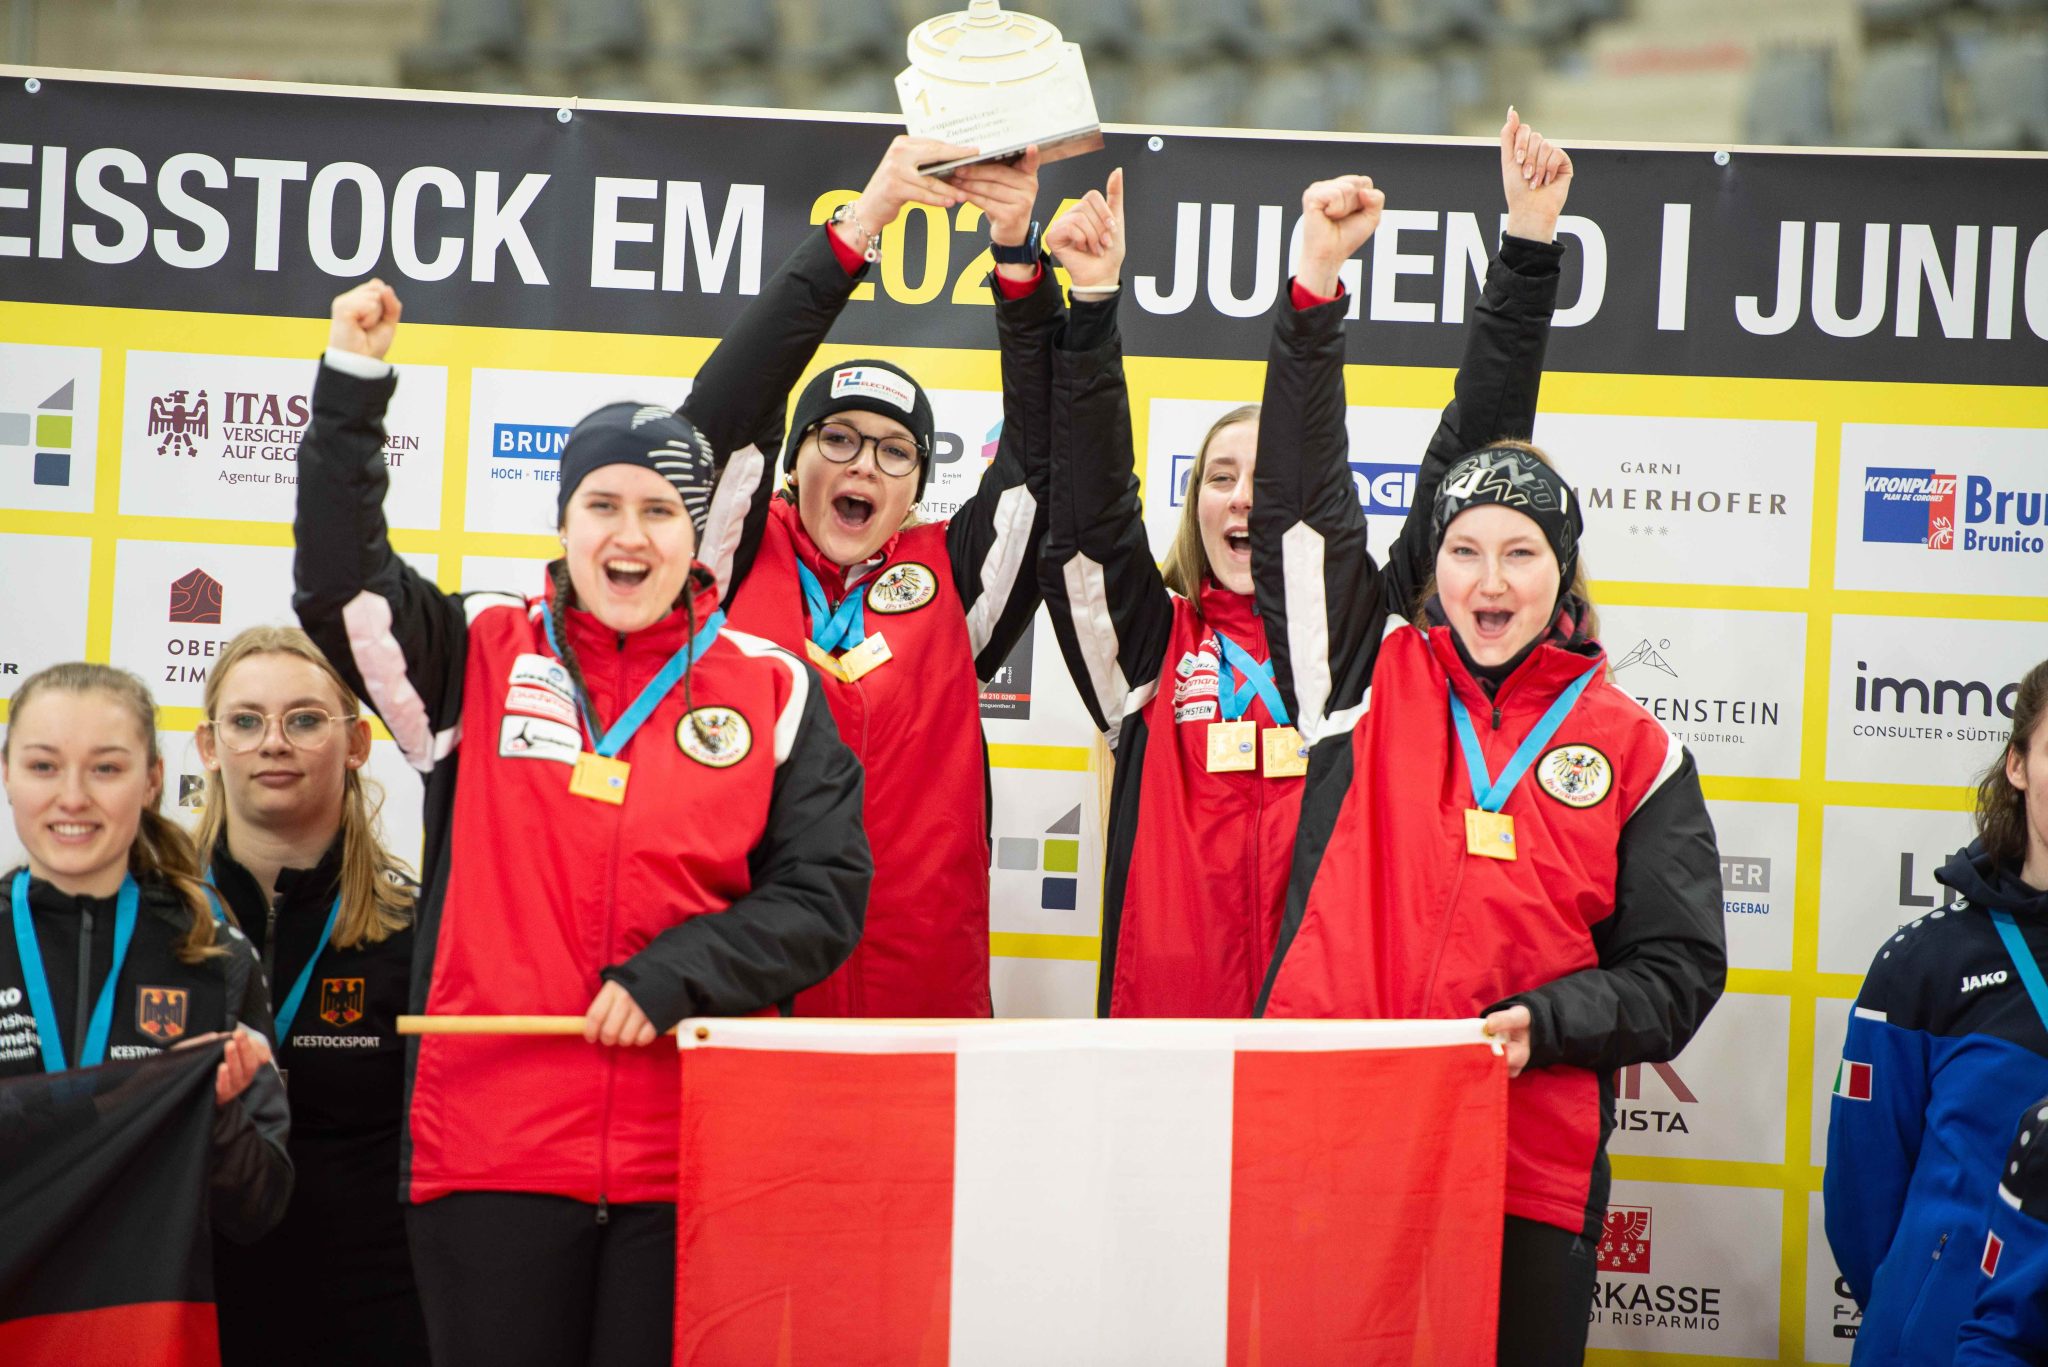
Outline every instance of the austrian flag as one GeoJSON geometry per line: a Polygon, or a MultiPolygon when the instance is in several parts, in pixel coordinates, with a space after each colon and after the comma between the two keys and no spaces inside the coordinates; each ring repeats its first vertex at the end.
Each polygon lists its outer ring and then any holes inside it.
{"type": "Polygon", "coordinates": [[[677,1364],[1108,1364],[1492,1364],[1505,1164],[1506,1071],[1475,1022],[1032,1021],[913,1024],[760,1019],[684,1023],[676,1359],[677,1364]]]}

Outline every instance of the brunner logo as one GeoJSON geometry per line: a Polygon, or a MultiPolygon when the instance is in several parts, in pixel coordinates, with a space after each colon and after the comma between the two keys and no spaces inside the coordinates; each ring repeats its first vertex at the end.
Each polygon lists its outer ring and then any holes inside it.
{"type": "Polygon", "coordinates": [[[1611,1280],[1603,1276],[1596,1283],[1591,1314],[1592,1323],[1618,1326],[1719,1331],[1722,1295],[1720,1287],[1652,1281],[1652,1207],[1609,1206],[1596,1252],[1596,1271],[1601,1274],[1621,1274],[1631,1280],[1611,1280]]]}
{"type": "Polygon", "coordinates": [[[2042,535],[2027,530],[2048,528],[2048,491],[2002,489],[1984,475],[1962,477],[1926,469],[1865,467],[1863,541],[1924,546],[1929,550],[1999,553],[2040,554],[2048,547],[2042,535]]]}
{"type": "Polygon", "coordinates": [[[559,460],[573,427],[547,424],[501,423],[493,424],[488,478],[502,481],[559,483],[559,460]]]}
{"type": "Polygon", "coordinates": [[[1078,804],[1046,828],[1046,839],[1002,836],[996,839],[992,861],[996,869],[1024,872],[1036,871],[1042,867],[1047,876],[1041,879],[1040,904],[1043,910],[1070,911],[1077,907],[1081,808],[1078,804]]]}
{"type": "Polygon", "coordinates": [[[6,448],[25,448],[31,455],[30,475],[33,485],[67,487],[71,481],[75,382],[68,381],[31,410],[20,412],[0,412],[0,459],[13,460],[6,448]]]}
{"type": "Polygon", "coordinates": [[[196,400],[191,397],[191,391],[179,389],[151,398],[147,431],[150,436],[163,438],[156,451],[161,456],[183,456],[196,458],[199,453],[194,438],[208,438],[211,432],[206,391],[198,391],[196,400]]]}
{"type": "Polygon", "coordinates": [[[1697,1104],[1698,1098],[1670,1063],[1627,1065],[1615,1074],[1617,1131],[1690,1134],[1684,1113],[1676,1106],[1697,1104]],[[1626,1104],[1642,1101],[1644,1069],[1654,1073],[1674,1102],[1673,1109],[1658,1109],[1651,1106],[1626,1104]]]}

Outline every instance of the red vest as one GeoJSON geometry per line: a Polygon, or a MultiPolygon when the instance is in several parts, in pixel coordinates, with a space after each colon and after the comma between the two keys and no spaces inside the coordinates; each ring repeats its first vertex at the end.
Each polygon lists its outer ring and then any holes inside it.
{"type": "MultiPolygon", "coordinates": [[[[537,598],[524,607],[492,606],[478,613],[468,630],[459,774],[451,820],[449,868],[424,1007],[431,1014],[583,1014],[600,988],[599,969],[629,958],[664,930],[691,917],[720,911],[750,890],[749,854],[767,826],[776,766],[776,734],[796,688],[790,660],[760,641],[725,630],[690,670],[688,701],[717,726],[714,747],[684,729],[685,691],[672,688],[619,755],[632,767],[623,805],[573,795],[568,784],[580,740],[568,679],[546,642],[537,598]]],[[[605,1048],[576,1039],[432,1036],[420,1039],[410,1108],[411,1200],[424,1201],[458,1190],[518,1190],[617,1202],[674,1201],[680,1089],[674,1047],[605,1048]]],[[[680,610],[621,640],[584,611],[570,611],[564,624],[598,714],[609,726],[689,638],[687,615],[680,610]]],[[[716,609],[708,590],[695,603],[699,624],[716,609]]]]}
{"type": "MultiPolygon", "coordinates": [[[[991,1014],[988,933],[989,880],[988,783],[976,677],[963,606],[955,588],[944,523],[903,529],[885,544],[879,561],[862,569],[852,590],[865,594],[864,629],[885,636],[891,660],[852,682],[819,675],[842,738],[864,765],[864,821],[875,868],[861,941],[848,961],[827,980],[797,998],[798,1014],[815,1016],[984,1017],[991,1014]]],[[[802,528],[795,505],[778,494],[773,501],[759,553],[728,610],[730,623],[806,657],[808,619],[797,567],[800,559],[813,571],[835,608],[846,594],[845,570],[826,561],[802,528]]]]}
{"type": "MultiPolygon", "coordinates": [[[[1301,923],[1277,975],[1266,1014],[1277,1017],[1474,1018],[1490,1005],[1599,963],[1591,928],[1614,912],[1617,853],[1623,826],[1679,754],[1678,744],[1658,722],[1605,678],[1605,658],[1541,644],[1489,701],[1458,657],[1449,628],[1401,627],[1383,642],[1375,667],[1368,711],[1351,736],[1354,772],[1308,896],[1301,923]],[[1596,664],[1601,669],[1501,809],[1513,819],[1515,861],[1468,855],[1464,812],[1474,805],[1470,777],[1447,708],[1453,686],[1470,711],[1490,775],[1498,775],[1556,696],[1596,664]]],[[[1510,1085],[1507,1213],[1575,1231],[1583,1226],[1601,1124],[1596,1074],[1585,1069],[1559,1066],[1526,1071],[1510,1085]]]]}
{"type": "MultiPolygon", "coordinates": [[[[1207,767],[1208,727],[1218,719],[1219,629],[1257,661],[1269,658],[1263,620],[1253,610],[1253,600],[1206,581],[1201,596],[1202,618],[1185,598],[1174,597],[1174,619],[1155,697],[1146,705],[1142,782],[1118,933],[1109,1014],[1120,1017],[1250,1017],[1274,948],[1284,905],[1303,788],[1302,777],[1266,777],[1262,770],[1211,772],[1207,767]]],[[[1264,734],[1276,723],[1263,702],[1255,698],[1243,716],[1256,722],[1262,735],[1253,755],[1262,760],[1264,734]]]]}

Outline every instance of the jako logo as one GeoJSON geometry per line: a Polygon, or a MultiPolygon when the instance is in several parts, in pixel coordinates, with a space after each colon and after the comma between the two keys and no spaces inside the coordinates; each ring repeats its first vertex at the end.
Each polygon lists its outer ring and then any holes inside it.
{"type": "Polygon", "coordinates": [[[2008,972],[2003,969],[1991,973],[1965,976],[1962,981],[1961,991],[1967,993],[1986,986],[2002,985],[2008,981],[2008,972]]]}
{"type": "Polygon", "coordinates": [[[1930,549],[1949,550],[1955,545],[1957,476],[1924,469],[1866,467],[1864,481],[1864,542],[1922,545],[1930,549]]]}
{"type": "Polygon", "coordinates": [[[1597,1266],[1599,1271],[1646,1274],[1650,1271],[1652,1207],[1609,1206],[1597,1251],[1597,1266]]]}
{"type": "Polygon", "coordinates": [[[555,461],[559,459],[572,428],[565,426],[499,423],[494,425],[491,450],[494,459],[523,459],[555,461]]]}
{"type": "MultiPolygon", "coordinates": [[[[1349,465],[1362,510],[1369,515],[1390,516],[1405,516],[1411,508],[1418,471],[1417,465],[1379,463],[1351,460],[1349,465]]],[[[1172,459],[1170,505],[1178,508],[1186,501],[1195,461],[1195,456],[1175,454],[1172,459]]]]}
{"type": "Polygon", "coordinates": [[[1931,682],[1913,678],[1865,677],[1869,667],[1866,662],[1858,660],[1853,707],[1859,712],[1882,713],[1887,696],[1892,699],[1892,712],[1906,714],[1908,697],[1914,698],[1916,712],[1921,715],[1946,715],[1945,700],[1953,697],[1955,716],[1970,716],[1972,698],[1981,704],[1981,716],[1992,717],[1994,708],[2007,719],[2013,717],[2018,682],[2008,683],[1994,692],[1993,686],[1981,681],[1937,679],[1931,682]]]}

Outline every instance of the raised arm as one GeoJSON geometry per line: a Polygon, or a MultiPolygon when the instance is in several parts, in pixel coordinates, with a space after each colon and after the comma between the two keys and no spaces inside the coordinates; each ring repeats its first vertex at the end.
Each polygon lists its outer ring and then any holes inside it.
{"type": "Polygon", "coordinates": [[[1253,578],[1279,688],[1304,737],[1313,743],[1348,730],[1358,717],[1387,612],[1378,568],[1367,550],[1364,519],[1347,459],[1343,312],[1339,267],[1372,236],[1385,201],[1367,176],[1345,176],[1313,184],[1304,192],[1301,274],[1277,308],[1261,411],[1251,520],[1253,578]]]}
{"type": "Polygon", "coordinates": [[[380,280],[370,280],[334,300],[328,345],[314,386],[312,418],[300,443],[294,533],[294,608],[305,629],[354,690],[377,711],[412,766],[424,773],[453,748],[458,731],[467,622],[463,600],[443,593],[391,550],[382,506],[390,483],[385,460],[383,416],[398,379],[386,357],[402,312],[398,296],[380,280]]]}
{"type": "MultiPolygon", "coordinates": [[[[1041,255],[1036,261],[999,263],[988,285],[995,295],[1003,388],[1003,420],[996,453],[974,491],[947,524],[947,546],[956,589],[967,612],[969,638],[979,680],[994,677],[1027,627],[1039,601],[1037,561],[1045,524],[1051,393],[1051,348],[1061,317],[1059,290],[1041,255]]],[[[951,181],[986,215],[992,243],[1000,248],[1021,249],[1030,237],[1037,190],[1038,151],[1032,147],[1014,167],[997,163],[961,168],[951,181]]]]}
{"type": "Polygon", "coordinates": [[[1143,524],[1117,313],[1126,240],[1121,169],[1110,175],[1106,194],[1092,190],[1048,231],[1047,244],[1071,278],[1075,302],[1053,352],[1053,432],[1048,526],[1040,563],[1040,580],[1056,637],[1078,691],[1097,725],[1115,748],[1124,719],[1144,707],[1156,691],[1174,612],[1143,524]]]}

